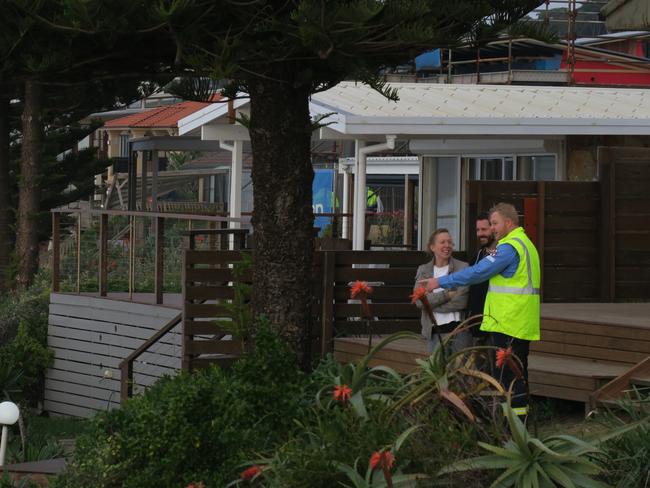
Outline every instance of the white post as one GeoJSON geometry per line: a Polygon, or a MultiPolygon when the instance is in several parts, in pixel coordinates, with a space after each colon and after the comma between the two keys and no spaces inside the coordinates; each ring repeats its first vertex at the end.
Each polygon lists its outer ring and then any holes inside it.
{"type": "Polygon", "coordinates": [[[367,155],[375,152],[394,149],[396,137],[395,135],[386,135],[386,143],[378,144],[366,147],[360,147],[360,141],[358,141],[357,146],[355,185],[355,201],[353,250],[363,250],[365,242],[365,214],[367,206],[366,173],[366,167],[367,155]]]}
{"type": "MultiPolygon", "coordinates": [[[[233,141],[232,159],[230,179],[230,210],[229,214],[231,218],[241,218],[242,200],[241,189],[242,185],[243,163],[243,141],[239,140],[233,141]]],[[[242,224],[238,221],[230,221],[230,228],[240,228],[242,224]]]]}
{"type": "MultiPolygon", "coordinates": [[[[350,178],[349,167],[345,166],[343,173],[343,201],[342,212],[346,214],[350,213],[350,201],[349,196],[350,178]]],[[[345,239],[349,238],[348,233],[349,217],[345,216],[342,219],[342,230],[341,237],[345,239]]]]}
{"type": "Polygon", "coordinates": [[[0,425],[2,425],[2,431],[0,439],[0,467],[4,465],[6,453],[8,430],[8,425],[12,425],[16,423],[20,414],[18,407],[13,403],[9,401],[0,403],[0,425]]]}
{"type": "Polygon", "coordinates": [[[0,442],[0,467],[4,466],[6,451],[7,443],[8,429],[6,425],[2,425],[2,432],[0,442]]]}
{"type": "MultiPolygon", "coordinates": [[[[359,218],[359,195],[363,193],[365,196],[365,167],[363,177],[364,189],[361,193],[359,184],[361,180],[360,171],[360,150],[365,146],[365,141],[359,140],[355,140],[355,167],[354,190],[354,200],[352,203],[352,211],[353,215],[352,242],[354,250],[363,249],[363,243],[361,244],[361,248],[359,248],[357,243],[358,227],[364,223],[365,220],[365,206],[363,211],[364,215],[359,218]]],[[[365,227],[362,232],[365,232],[365,227]]]]}
{"type": "Polygon", "coordinates": [[[364,148],[359,148],[356,160],[355,189],[354,233],[353,246],[353,250],[364,250],[365,244],[365,215],[367,207],[366,172],[366,167],[367,157],[364,148]]]}
{"type": "MultiPolygon", "coordinates": [[[[243,140],[235,140],[232,145],[220,141],[220,147],[232,153],[231,161],[230,182],[229,209],[229,217],[234,218],[241,218],[242,199],[241,194],[243,167],[243,140]]],[[[237,221],[229,221],[229,228],[233,229],[237,229],[241,227],[241,222],[237,221]]],[[[230,236],[229,241],[229,245],[230,249],[234,249],[234,236],[230,236]]]]}

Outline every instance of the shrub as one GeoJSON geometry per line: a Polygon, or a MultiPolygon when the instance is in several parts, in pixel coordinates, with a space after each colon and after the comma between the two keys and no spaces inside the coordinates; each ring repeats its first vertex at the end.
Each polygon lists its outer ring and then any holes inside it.
{"type": "Polygon", "coordinates": [[[49,276],[45,273],[40,273],[36,278],[34,283],[25,293],[7,296],[0,304],[0,389],[17,401],[20,401],[34,407],[42,399],[45,371],[52,359],[52,353],[47,347],[48,307],[49,309],[49,276]]]}
{"type": "Polygon", "coordinates": [[[186,373],[161,380],[144,395],[129,400],[121,409],[99,414],[88,434],[80,437],[67,473],[58,479],[56,487],[90,486],[97,487],[186,486],[192,482],[203,481],[207,487],[225,486],[227,481],[237,477],[241,463],[252,456],[254,449],[266,450],[284,439],[300,409],[304,381],[287,346],[278,339],[266,324],[259,327],[256,350],[227,371],[215,367],[190,375],[186,373]]]}
{"type": "MultiPolygon", "coordinates": [[[[617,488],[646,488],[650,483],[650,423],[645,423],[620,436],[609,440],[601,446],[603,451],[602,465],[604,469],[602,477],[608,484],[617,488]]],[[[633,397],[619,403],[620,412],[605,411],[605,424],[610,428],[624,426],[629,420],[636,421],[650,418],[650,403],[647,398],[640,395],[633,395],[633,397]]]]}

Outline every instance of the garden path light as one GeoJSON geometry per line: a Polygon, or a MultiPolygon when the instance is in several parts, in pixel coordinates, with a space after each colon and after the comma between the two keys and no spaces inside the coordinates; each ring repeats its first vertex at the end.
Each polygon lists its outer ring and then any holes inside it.
{"type": "Polygon", "coordinates": [[[4,465],[8,432],[8,426],[15,424],[19,417],[19,409],[14,403],[7,401],[0,403],[0,425],[2,425],[2,432],[0,442],[0,467],[4,465]]]}

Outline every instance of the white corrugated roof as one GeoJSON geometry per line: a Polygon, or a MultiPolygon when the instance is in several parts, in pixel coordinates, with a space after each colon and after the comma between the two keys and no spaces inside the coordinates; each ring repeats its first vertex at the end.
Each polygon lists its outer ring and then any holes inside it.
{"type": "MultiPolygon", "coordinates": [[[[398,88],[399,102],[392,102],[368,86],[353,82],[343,82],[331,89],[313,95],[310,104],[312,115],[334,113],[323,120],[328,126],[321,130],[321,137],[331,139],[343,134],[358,137],[392,134],[416,137],[420,136],[561,135],[650,135],[650,89],[481,85],[412,83],[391,83],[390,87],[398,88]]],[[[179,133],[187,133],[227,115],[226,104],[215,104],[179,121],[179,133]]],[[[250,101],[237,99],[234,108],[242,108],[250,101]]]]}
{"type": "Polygon", "coordinates": [[[362,84],[345,82],[327,91],[313,95],[313,100],[330,106],[338,112],[352,115],[376,117],[380,116],[401,117],[477,117],[500,118],[506,117],[531,118],[588,118],[643,119],[650,118],[650,89],[629,89],[562,87],[503,86],[451,84],[394,83],[388,85],[397,89],[400,100],[396,102],[389,101],[379,93],[362,84]]]}
{"type": "Polygon", "coordinates": [[[348,134],[369,134],[388,133],[422,135],[469,134],[650,134],[650,89],[589,88],[585,87],[555,87],[406,83],[391,83],[390,87],[398,88],[399,102],[392,102],[362,83],[344,82],[329,90],[312,96],[312,107],[321,106],[323,114],[329,110],[338,114],[331,119],[336,122],[329,127],[348,134]]]}

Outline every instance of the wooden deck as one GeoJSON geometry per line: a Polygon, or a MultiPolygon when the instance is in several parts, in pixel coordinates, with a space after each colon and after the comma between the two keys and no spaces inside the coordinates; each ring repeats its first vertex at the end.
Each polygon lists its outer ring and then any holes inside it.
{"type": "MultiPolygon", "coordinates": [[[[636,364],[650,356],[650,303],[637,303],[621,304],[609,303],[571,304],[542,304],[542,340],[531,345],[531,354],[529,358],[529,376],[531,393],[542,396],[579,401],[588,404],[592,393],[611,380],[623,374],[636,364]]],[[[415,368],[417,359],[426,357],[425,340],[401,340],[389,345],[377,355],[372,365],[383,364],[405,374],[415,368]]],[[[353,361],[367,353],[368,337],[356,337],[335,338],[334,355],[339,361],[353,361]]]]}

